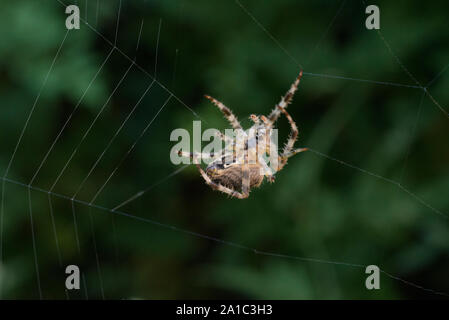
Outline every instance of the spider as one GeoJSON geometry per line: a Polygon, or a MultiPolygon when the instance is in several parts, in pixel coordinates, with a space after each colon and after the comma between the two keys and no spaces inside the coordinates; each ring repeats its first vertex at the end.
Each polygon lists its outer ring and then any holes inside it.
{"type": "Polygon", "coordinates": [[[195,162],[202,177],[211,188],[225,193],[240,200],[248,197],[251,189],[260,186],[265,176],[269,182],[274,182],[274,175],[286,165],[288,158],[296,154],[307,150],[307,148],[292,149],[298,136],[298,129],[293,119],[286,110],[287,106],[292,102],[293,96],[297,89],[303,73],[301,69],[298,76],[292,84],[290,88],[268,117],[251,114],[250,118],[254,124],[245,134],[236,116],[221,102],[207,95],[204,96],[217,107],[235,130],[244,137],[243,142],[239,142],[225,135],[220,133],[219,137],[226,142],[226,148],[219,154],[194,153],[179,151],[178,155],[195,159],[207,159],[211,161],[204,172],[199,162],[195,162]],[[291,134],[282,152],[277,158],[278,164],[274,170],[268,167],[267,163],[262,156],[270,153],[270,146],[268,142],[275,123],[281,114],[285,115],[291,127],[291,134]],[[236,147],[244,151],[236,156],[236,147]],[[249,157],[256,160],[249,162],[249,157]]]}

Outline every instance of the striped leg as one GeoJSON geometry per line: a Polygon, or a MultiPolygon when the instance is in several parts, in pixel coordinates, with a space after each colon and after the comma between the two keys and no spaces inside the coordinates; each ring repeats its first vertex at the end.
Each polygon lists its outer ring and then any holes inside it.
{"type": "Polygon", "coordinates": [[[259,136],[257,146],[257,152],[258,156],[262,154],[266,153],[270,156],[270,140],[271,124],[267,118],[263,115],[261,115],[260,118],[265,125],[265,131],[259,136]]]}
{"type": "Polygon", "coordinates": [[[303,152],[308,150],[308,148],[299,148],[297,149],[296,149],[292,151],[287,154],[283,155],[283,157],[288,159],[289,158],[297,154],[298,153],[303,152]]]}
{"type": "Polygon", "coordinates": [[[212,189],[220,191],[229,195],[232,197],[235,197],[239,199],[243,199],[247,198],[249,194],[243,194],[229,188],[223,186],[212,181],[208,175],[207,177],[207,175],[201,167],[199,164],[196,165],[201,175],[205,181],[207,185],[209,185],[212,189]]]}
{"type": "Polygon", "coordinates": [[[264,122],[265,125],[269,127],[270,126],[273,124],[263,115],[259,118],[264,122]]]}
{"type": "Polygon", "coordinates": [[[298,76],[295,80],[286,94],[275,108],[270,114],[268,118],[271,123],[272,124],[276,122],[281,113],[279,107],[284,108],[285,108],[290,104],[297,89],[303,74],[303,71],[301,70],[298,76]]]}
{"type": "Polygon", "coordinates": [[[215,135],[219,138],[224,142],[225,142],[225,149],[227,149],[231,148],[234,144],[235,143],[234,139],[218,131],[215,135]]]}
{"type": "Polygon", "coordinates": [[[228,153],[232,153],[235,160],[236,156],[236,148],[235,143],[236,143],[235,139],[221,132],[217,131],[215,134],[216,136],[222,140],[225,144],[224,148],[221,150],[220,155],[223,156],[228,153]]]}
{"type": "Polygon", "coordinates": [[[279,110],[285,115],[289,122],[291,127],[291,134],[285,147],[282,153],[280,161],[280,165],[278,171],[282,169],[285,165],[286,164],[288,159],[287,155],[291,153],[295,142],[296,142],[298,135],[298,129],[294,121],[287,111],[283,107],[279,106],[278,105],[279,110]]]}
{"type": "Polygon", "coordinates": [[[226,119],[230,122],[231,126],[235,129],[242,129],[241,125],[238,120],[229,108],[227,108],[224,104],[213,98],[207,95],[205,95],[205,99],[206,98],[212,102],[215,106],[217,106],[224,115],[226,119]]]}
{"type": "Polygon", "coordinates": [[[294,121],[287,111],[282,107],[278,107],[283,114],[285,115],[289,122],[291,127],[291,133],[288,141],[285,147],[284,146],[283,154],[286,154],[290,152],[293,148],[295,142],[296,142],[298,135],[298,129],[295,122],[294,121]]]}
{"type": "Polygon", "coordinates": [[[191,159],[213,159],[219,155],[217,154],[212,153],[206,154],[207,153],[189,152],[185,152],[180,150],[179,152],[178,150],[178,155],[184,157],[188,157],[191,159]]]}
{"type": "Polygon", "coordinates": [[[279,157],[281,165],[279,167],[278,171],[280,171],[286,164],[288,159],[293,156],[297,154],[298,153],[303,152],[308,150],[308,148],[299,148],[290,152],[279,157]]]}
{"type": "Polygon", "coordinates": [[[242,167],[242,191],[243,195],[247,197],[249,196],[250,188],[250,173],[248,157],[248,150],[245,150],[244,157],[244,163],[242,167]]]}
{"type": "Polygon", "coordinates": [[[272,171],[268,166],[264,159],[261,156],[258,160],[263,169],[263,173],[264,175],[270,183],[273,183],[275,181],[275,177],[272,171]]]}

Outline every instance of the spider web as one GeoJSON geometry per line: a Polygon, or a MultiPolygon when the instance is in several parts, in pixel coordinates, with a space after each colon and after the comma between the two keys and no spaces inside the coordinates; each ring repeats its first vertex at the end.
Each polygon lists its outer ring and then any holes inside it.
{"type": "MultiPolygon", "coordinates": [[[[158,22],[154,66],[154,73],[148,72],[136,59],[132,58],[119,47],[118,40],[122,3],[118,3],[115,34],[113,42],[97,30],[99,2],[96,2],[95,27],[87,21],[87,0],[85,7],[85,18],[81,18],[85,26],[107,45],[110,49],[73,109],[58,132],[29,180],[24,182],[9,176],[32,118],[38,110],[41,95],[44,90],[69,36],[70,31],[66,32],[63,37],[28,114],[2,178],[2,186],[0,215],[0,266],[4,264],[3,253],[5,242],[3,231],[4,220],[7,216],[6,206],[8,198],[7,184],[23,188],[27,191],[26,195],[31,229],[34,269],[38,298],[45,298],[40,270],[39,256],[35,226],[35,212],[34,197],[47,196],[53,239],[60,269],[64,266],[63,256],[60,245],[60,234],[55,219],[54,201],[58,199],[69,203],[73,221],[74,236],[76,240],[76,249],[80,257],[84,248],[81,242],[79,229],[85,227],[90,229],[93,251],[98,279],[99,296],[104,299],[108,297],[103,280],[104,271],[102,268],[96,231],[95,217],[100,211],[109,214],[114,241],[117,241],[117,227],[115,217],[123,217],[147,224],[151,224],[174,232],[187,234],[193,237],[211,241],[253,254],[320,264],[327,264],[365,270],[367,264],[328,260],[259,250],[250,246],[208,235],[156,220],[143,217],[124,211],[123,207],[140,198],[184,170],[188,166],[181,166],[166,176],[120,202],[111,208],[96,204],[97,200],[141,141],[156,122],[161,113],[170,106],[182,106],[195,118],[208,123],[170,89],[158,80],[157,75],[159,43],[162,27],[162,20],[158,22]],[[102,115],[107,111],[110,102],[133,71],[145,74],[148,80],[136,101],[132,104],[120,124],[105,141],[104,145],[100,147],[93,163],[73,192],[69,194],[54,191],[60,181],[84,144],[93,132],[102,115]],[[108,63],[110,64],[113,54],[128,62],[128,67],[121,76],[106,100],[83,132],[79,133],[78,142],[69,148],[67,160],[57,172],[54,182],[46,189],[36,186],[41,171],[45,166],[52,152],[58,143],[62,143],[65,131],[70,129],[70,125],[93,84],[108,63]],[[81,200],[79,196],[92,174],[102,162],[107,152],[114,148],[114,143],[134,115],[138,112],[147,96],[157,95],[152,89],[157,89],[165,93],[152,116],[134,138],[128,149],[119,156],[110,173],[89,200],[81,200]],[[87,225],[81,226],[78,211],[88,208],[87,225]]],[[[448,118],[448,113],[427,89],[445,72],[449,65],[445,67],[426,85],[422,85],[400,60],[382,33],[378,31],[379,38],[400,67],[414,84],[410,84],[354,78],[344,76],[309,72],[305,69],[304,76],[350,81],[418,90],[422,92],[412,132],[414,136],[421,114],[425,96],[448,118]]],[[[388,178],[334,157],[307,145],[313,154],[394,186],[444,221],[448,220],[448,214],[438,209],[402,184],[402,180],[410,154],[408,149],[399,181],[388,178]]],[[[295,66],[306,68],[307,64],[301,65],[294,57],[239,0],[235,0],[235,4],[291,59],[295,66]]],[[[449,296],[447,292],[441,292],[401,278],[381,268],[382,273],[392,279],[412,287],[438,295],[449,296]]],[[[324,33],[309,56],[309,61],[344,8],[346,1],[342,1],[324,33]]],[[[142,20],[136,41],[136,53],[139,48],[144,24],[142,20]]],[[[83,271],[82,278],[85,298],[89,299],[86,275],[83,271]]],[[[3,279],[0,277],[0,296],[3,290],[3,279]]],[[[65,297],[70,300],[71,294],[65,289],[65,297]]],[[[67,6],[62,1],[57,0],[61,6],[67,6]]]]}

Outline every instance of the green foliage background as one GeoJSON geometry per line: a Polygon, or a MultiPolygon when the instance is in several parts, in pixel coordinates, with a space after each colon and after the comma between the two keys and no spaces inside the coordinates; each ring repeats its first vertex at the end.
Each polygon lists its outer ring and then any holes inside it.
{"type": "MultiPolygon", "coordinates": [[[[391,53],[377,32],[365,29],[365,3],[357,1],[311,1],[239,1],[271,33],[274,40],[233,0],[122,1],[117,46],[94,81],[88,85],[113,47],[119,1],[78,1],[82,17],[90,24],[69,32],[36,106],[6,178],[28,184],[69,115],[79,102],[79,107],[33,182],[33,187],[48,191],[87,129],[136,56],[137,66],[132,66],[53,190],[69,199],[49,195],[5,180],[1,277],[3,299],[39,298],[30,221],[30,206],[33,214],[37,257],[43,298],[66,299],[64,266],[76,263],[83,273],[82,291],[69,293],[69,299],[82,298],[170,298],[367,299],[436,298],[440,296],[382,275],[380,291],[366,291],[364,268],[260,254],[255,251],[227,244],[227,241],[264,252],[363,265],[376,264],[393,275],[437,291],[449,292],[449,221],[448,118],[421,89],[320,76],[329,75],[415,85],[397,59],[424,85],[435,79],[427,89],[447,111],[449,103],[449,71],[435,77],[449,62],[448,4],[443,1],[374,1],[381,9],[381,32],[392,49],[391,53]],[[398,185],[309,151],[292,158],[273,185],[266,183],[246,200],[231,199],[206,187],[193,165],[164,181],[178,167],[170,163],[170,132],[177,127],[192,130],[192,120],[199,120],[188,108],[201,117],[203,127],[229,128],[219,112],[202,97],[207,93],[226,103],[247,127],[249,113],[267,114],[291,84],[301,66],[306,73],[289,111],[301,129],[298,144],[402,184],[398,185]],[[75,198],[89,203],[172,91],[179,100],[173,96],[94,202],[101,207],[112,208],[148,186],[149,192],[120,209],[124,212],[169,226],[161,226],[70,201],[96,160],[152,80],[155,70],[157,36],[160,19],[162,23],[157,54],[157,79],[75,198]],[[53,211],[61,255],[59,262],[51,217],[53,211]],[[74,223],[75,215],[80,246],[78,251],[74,223]],[[224,240],[217,243],[195,233],[224,240]],[[144,20],[138,52],[135,46],[144,20]],[[440,214],[413,196],[409,191],[437,210],[440,214]]],[[[0,173],[6,170],[21,131],[66,31],[64,6],[57,1],[1,1],[0,10],[0,173]]],[[[284,118],[279,123],[282,139],[288,135],[288,125],[284,118]]]]}

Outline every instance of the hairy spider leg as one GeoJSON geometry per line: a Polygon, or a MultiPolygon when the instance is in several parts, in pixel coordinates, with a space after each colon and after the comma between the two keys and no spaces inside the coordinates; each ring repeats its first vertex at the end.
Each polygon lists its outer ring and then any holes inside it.
{"type": "MultiPolygon", "coordinates": [[[[264,175],[270,182],[274,182],[274,174],[272,170],[268,166],[264,158],[263,157],[265,154],[270,155],[269,146],[270,137],[270,133],[271,129],[267,129],[265,127],[261,129],[256,129],[254,137],[257,140],[255,149],[249,154],[252,160],[256,159],[257,163],[261,165],[262,168],[261,175],[264,175]]],[[[252,115],[251,114],[250,118],[256,120],[258,125],[260,123],[260,119],[266,124],[268,120],[264,115],[260,116],[260,118],[256,116],[252,115]]]]}
{"type": "Polygon", "coordinates": [[[231,151],[234,149],[234,145],[235,143],[234,139],[226,135],[219,131],[218,131],[214,134],[218,137],[225,143],[225,146],[222,150],[221,154],[223,155],[227,152],[225,151],[231,151]]]}
{"type": "MultiPolygon", "coordinates": [[[[298,137],[298,132],[299,132],[295,122],[294,121],[287,111],[283,107],[279,106],[278,105],[279,110],[285,115],[289,122],[291,127],[291,133],[288,140],[280,157],[280,165],[278,171],[282,169],[285,165],[287,162],[288,158],[292,156],[292,150],[296,141],[298,137]]],[[[296,149],[299,150],[303,150],[298,152],[300,152],[308,150],[305,148],[301,148],[303,149],[296,149]]],[[[298,153],[297,151],[295,154],[298,153]]]]}
{"type": "Polygon", "coordinates": [[[260,115],[260,118],[267,127],[270,127],[271,126],[271,122],[268,120],[266,116],[262,115],[261,117],[260,115]]]}
{"type": "Polygon", "coordinates": [[[188,157],[191,159],[205,159],[209,160],[210,159],[214,159],[222,155],[220,154],[222,153],[206,153],[190,152],[178,151],[178,155],[184,157],[188,157]]]}
{"type": "Polygon", "coordinates": [[[275,178],[273,171],[271,169],[266,162],[262,157],[259,157],[259,164],[262,166],[263,170],[263,175],[267,178],[270,183],[274,182],[275,178]]]}
{"type": "Polygon", "coordinates": [[[281,113],[279,107],[285,108],[290,104],[297,89],[303,74],[303,71],[301,70],[298,76],[292,84],[290,88],[285,95],[281,99],[281,100],[268,117],[271,126],[276,122],[279,117],[281,113]]]}
{"type": "Polygon", "coordinates": [[[309,149],[307,148],[300,148],[296,149],[292,151],[287,154],[283,155],[283,157],[288,159],[289,158],[301,152],[307,151],[309,149]]]}
{"type": "MultiPolygon", "coordinates": [[[[248,149],[242,151],[244,151],[244,162],[242,168],[242,193],[245,197],[249,197],[250,187],[250,172],[248,155],[249,151],[248,149]]],[[[246,145],[247,143],[247,137],[245,143],[246,145]]]]}
{"type": "Polygon", "coordinates": [[[207,177],[207,175],[201,167],[199,164],[196,165],[201,175],[205,181],[207,185],[209,185],[212,189],[220,191],[229,195],[236,198],[243,199],[247,198],[250,194],[244,194],[236,191],[232,189],[226,187],[220,184],[218,184],[212,181],[208,175],[207,177]]]}
{"type": "Polygon", "coordinates": [[[229,108],[219,101],[207,95],[204,97],[211,101],[214,105],[218,107],[225,117],[230,123],[233,128],[236,129],[242,129],[242,127],[237,118],[232,112],[229,108]]]}

